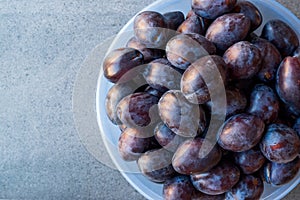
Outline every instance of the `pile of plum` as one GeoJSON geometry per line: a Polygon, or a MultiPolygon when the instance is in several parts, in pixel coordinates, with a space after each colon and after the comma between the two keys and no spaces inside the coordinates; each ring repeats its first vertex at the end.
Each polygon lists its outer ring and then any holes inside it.
{"type": "Polygon", "coordinates": [[[154,182],[163,184],[163,197],[170,200],[209,199],[259,199],[264,191],[263,181],[274,186],[280,186],[289,182],[298,175],[300,164],[299,158],[300,146],[300,51],[298,36],[291,27],[280,19],[274,19],[265,23],[259,36],[254,31],[263,24],[262,14],[252,2],[232,0],[192,0],[192,8],[186,17],[179,10],[162,14],[152,11],[145,11],[138,14],[134,21],[134,37],[128,39],[126,47],[114,50],[108,54],[103,63],[104,76],[114,84],[106,96],[106,114],[112,122],[120,127],[121,132],[118,144],[119,155],[126,161],[136,161],[141,173],[154,182]],[[223,119],[221,124],[216,123],[216,119],[223,119]],[[212,134],[208,134],[209,130],[215,130],[212,134]],[[222,99],[225,103],[222,107],[222,99]]]}

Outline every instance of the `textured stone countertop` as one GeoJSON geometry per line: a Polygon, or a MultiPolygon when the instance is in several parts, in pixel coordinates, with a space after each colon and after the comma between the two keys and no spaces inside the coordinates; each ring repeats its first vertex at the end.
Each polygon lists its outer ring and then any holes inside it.
{"type": "MultiPolygon", "coordinates": [[[[103,199],[107,200],[140,199],[145,199],[129,185],[117,170],[112,169],[102,164],[106,154],[99,138],[99,130],[97,126],[95,110],[95,89],[99,67],[87,64],[81,65],[95,47],[108,37],[118,32],[132,16],[155,0],[113,0],[109,1],[99,0],[0,0],[0,168],[0,199],[103,199]],[[76,78],[80,81],[75,83],[76,78]]],[[[280,0],[280,2],[300,17],[299,0],[280,0]]],[[[300,187],[298,186],[285,199],[300,199],[300,187]]]]}

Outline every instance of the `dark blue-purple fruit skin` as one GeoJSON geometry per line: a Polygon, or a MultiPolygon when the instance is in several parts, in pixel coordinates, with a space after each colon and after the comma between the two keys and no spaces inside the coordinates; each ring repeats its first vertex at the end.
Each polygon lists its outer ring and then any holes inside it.
{"type": "Polygon", "coordinates": [[[296,159],[288,163],[279,163],[269,162],[266,164],[261,172],[263,178],[266,182],[275,186],[280,186],[285,184],[289,182],[294,179],[297,175],[299,171],[300,167],[300,160],[298,156],[296,159]]]}
{"type": "Polygon", "coordinates": [[[195,174],[191,175],[191,180],[196,189],[206,194],[211,195],[219,195],[224,193],[231,189],[239,180],[240,176],[240,172],[239,168],[232,163],[228,161],[221,161],[218,165],[208,171],[207,171],[203,173],[195,174]]]}
{"type": "Polygon", "coordinates": [[[296,132],[291,128],[283,124],[271,124],[266,128],[265,133],[265,134],[261,140],[260,144],[260,148],[265,157],[272,162],[281,163],[286,163],[290,162],[295,159],[298,155],[300,151],[300,140],[296,132]]]}
{"type": "MultiPolygon", "coordinates": [[[[131,48],[122,48],[114,50],[108,54],[104,60],[103,65],[103,69],[105,78],[109,80],[109,81],[113,83],[117,83],[125,74],[134,68],[143,64],[144,62],[144,58],[143,54],[139,51],[135,49],[131,48]]],[[[120,81],[125,82],[126,82],[128,78],[127,77],[125,81],[124,78],[120,81]]]]}
{"type": "Polygon", "coordinates": [[[262,38],[266,39],[276,46],[276,47],[279,51],[281,53],[282,57],[290,56],[296,50],[299,45],[299,41],[298,37],[296,33],[289,25],[282,21],[278,19],[274,19],[267,22],[263,28],[261,36],[262,38]]]}
{"type": "Polygon", "coordinates": [[[259,200],[263,193],[264,189],[264,185],[262,179],[254,175],[245,175],[243,176],[242,176],[239,182],[229,191],[225,194],[225,199],[228,200],[259,200]]]}
{"type": "Polygon", "coordinates": [[[250,114],[242,113],[243,114],[238,114],[231,117],[225,122],[219,131],[218,136],[218,143],[223,149],[235,152],[239,152],[246,151],[252,148],[258,144],[263,134],[265,126],[263,120],[256,116],[250,114]]]}
{"type": "Polygon", "coordinates": [[[252,91],[250,98],[250,104],[248,110],[249,113],[259,117],[264,120],[265,123],[268,124],[273,122],[277,119],[279,111],[279,101],[275,92],[271,87],[261,84],[257,84],[252,91]]]}
{"type": "Polygon", "coordinates": [[[193,195],[196,193],[196,189],[193,186],[190,180],[189,176],[179,175],[173,178],[166,180],[163,186],[163,196],[164,200],[187,200],[192,199],[193,195]]]}
{"type": "Polygon", "coordinates": [[[300,118],[298,118],[295,122],[295,123],[293,127],[293,128],[297,133],[300,138],[300,118]]]}
{"type": "Polygon", "coordinates": [[[300,60],[296,57],[286,57],[282,62],[279,67],[277,72],[276,83],[276,89],[278,94],[280,98],[292,111],[298,115],[300,115],[300,60]]]}
{"type": "Polygon", "coordinates": [[[241,169],[244,174],[252,174],[258,171],[264,164],[266,160],[266,159],[263,155],[258,146],[255,147],[247,151],[242,152],[234,153],[234,158],[235,162],[241,169]]]}

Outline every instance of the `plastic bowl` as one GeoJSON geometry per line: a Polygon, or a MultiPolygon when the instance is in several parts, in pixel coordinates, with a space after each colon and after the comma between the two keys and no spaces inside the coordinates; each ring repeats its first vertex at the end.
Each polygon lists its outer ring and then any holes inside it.
{"type": "MultiPolygon", "coordinates": [[[[98,123],[102,138],[108,152],[114,163],[120,172],[129,183],[141,194],[148,199],[158,200],[162,199],[162,184],[157,184],[150,181],[141,174],[140,174],[136,164],[136,162],[124,162],[118,154],[117,145],[120,132],[119,128],[111,123],[107,117],[105,111],[105,97],[112,84],[104,78],[102,69],[101,68],[98,81],[96,98],[97,116],[98,123]]],[[[270,19],[281,19],[290,25],[297,33],[300,39],[300,20],[287,9],[277,2],[273,0],[248,0],[255,4],[260,10],[263,15],[263,24],[261,27],[270,19]]],[[[148,10],[157,11],[162,13],[172,11],[180,10],[186,14],[190,9],[190,0],[159,0],[144,9],[141,11],[148,10]]],[[[261,199],[268,200],[275,200],[280,199],[287,195],[291,190],[297,186],[300,180],[300,172],[298,176],[288,184],[278,187],[273,187],[265,183],[265,189],[261,199]]],[[[122,29],[112,43],[108,51],[109,52],[114,49],[124,47],[129,38],[133,35],[132,28],[133,30],[133,24],[134,16],[122,29]]],[[[256,31],[256,33],[260,34],[261,28],[256,31]]]]}

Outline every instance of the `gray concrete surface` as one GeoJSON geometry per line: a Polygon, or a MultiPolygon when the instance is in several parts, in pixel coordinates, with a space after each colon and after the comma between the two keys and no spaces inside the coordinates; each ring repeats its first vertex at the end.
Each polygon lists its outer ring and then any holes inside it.
{"type": "MultiPolygon", "coordinates": [[[[105,166],[94,157],[101,156],[101,154],[94,153],[98,150],[103,153],[103,147],[95,141],[91,149],[87,149],[83,144],[86,138],[82,138],[78,135],[73,117],[72,104],[72,96],[76,77],[85,58],[97,45],[113,34],[117,33],[124,24],[137,12],[155,0],[114,0],[108,1],[94,0],[54,0],[50,1],[42,0],[0,0],[0,199],[110,199],[114,200],[123,199],[145,199],[133,189],[117,171],[105,166]]],[[[86,128],[86,133],[98,133],[98,128],[95,119],[85,122],[85,115],[78,119],[86,123],[80,128],[86,128]]],[[[300,17],[298,0],[279,0],[300,17]]],[[[286,199],[291,200],[300,198],[300,187],[298,186],[286,199]]],[[[87,94],[94,96],[93,87],[87,87],[87,94]]],[[[86,106],[94,102],[90,99],[86,99],[86,106]]],[[[87,75],[95,78],[95,71],[87,75]]],[[[90,138],[86,140],[94,140],[90,138]]]]}

